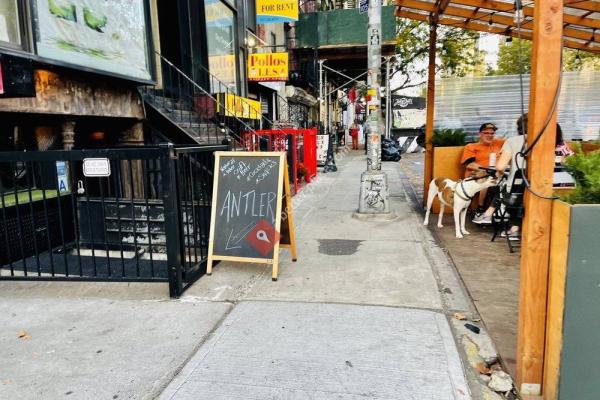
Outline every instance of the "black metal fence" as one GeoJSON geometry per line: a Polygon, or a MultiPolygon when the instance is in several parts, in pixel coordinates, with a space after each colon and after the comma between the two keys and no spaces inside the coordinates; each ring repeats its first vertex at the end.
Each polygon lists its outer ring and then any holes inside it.
{"type": "Polygon", "coordinates": [[[0,280],[61,280],[169,282],[171,296],[175,298],[204,273],[207,254],[212,189],[213,151],[227,150],[227,146],[208,146],[181,148],[161,146],[114,149],[29,152],[0,152],[0,280]]]}

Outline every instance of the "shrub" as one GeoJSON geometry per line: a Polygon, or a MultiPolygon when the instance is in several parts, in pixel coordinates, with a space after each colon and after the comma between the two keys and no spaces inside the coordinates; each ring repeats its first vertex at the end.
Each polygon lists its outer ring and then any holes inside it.
{"type": "Polygon", "coordinates": [[[462,146],[465,145],[465,141],[466,133],[461,129],[443,129],[439,130],[435,130],[430,141],[433,146],[437,147],[462,146]]]}
{"type": "Polygon", "coordinates": [[[565,163],[567,170],[574,176],[576,183],[576,189],[570,194],[565,196],[564,200],[571,204],[600,204],[600,151],[596,151],[586,154],[581,151],[581,145],[577,144],[575,146],[576,154],[566,159],[565,163]]]}

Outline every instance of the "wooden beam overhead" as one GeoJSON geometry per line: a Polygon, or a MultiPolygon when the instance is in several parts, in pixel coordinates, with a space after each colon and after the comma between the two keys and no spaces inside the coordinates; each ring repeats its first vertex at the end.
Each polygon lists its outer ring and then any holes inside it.
{"type": "MultiPolygon", "coordinates": [[[[488,11],[475,11],[478,9],[470,9],[448,6],[443,13],[447,16],[456,16],[471,20],[478,20],[488,22],[491,20],[493,23],[506,25],[507,26],[514,26],[514,21],[512,17],[492,14],[488,11]]],[[[417,0],[406,0],[402,2],[404,7],[409,8],[418,9],[431,12],[435,12],[435,4],[417,0]]]]}
{"type": "Polygon", "coordinates": [[[563,36],[565,37],[600,43],[600,33],[585,31],[568,27],[564,27],[563,30],[563,36]]]}
{"type": "MultiPolygon", "coordinates": [[[[470,21],[470,22],[453,19],[445,16],[438,19],[438,24],[489,33],[493,33],[508,36],[509,26],[490,25],[486,22],[470,21]]],[[[591,32],[588,36],[586,31],[583,31],[570,28],[565,30],[577,36],[564,37],[563,44],[567,47],[595,53],[600,53],[600,36],[598,33],[595,35],[596,41],[591,42],[591,32]],[[579,39],[585,42],[580,42],[571,39],[579,39]]],[[[405,18],[431,23],[431,19],[429,15],[403,9],[396,12],[396,17],[405,18]]],[[[522,29],[521,34],[521,38],[531,40],[532,34],[530,29],[522,29]]],[[[510,34],[513,38],[519,36],[513,27],[510,27],[510,34]]]]}
{"type": "Polygon", "coordinates": [[[440,15],[440,16],[444,14],[451,1],[452,0],[437,0],[438,8],[438,15],[440,15]]]}
{"type": "Polygon", "coordinates": [[[600,3],[597,1],[592,1],[572,0],[564,0],[563,4],[566,7],[574,8],[576,9],[594,12],[600,12],[600,3]]]}
{"type": "Polygon", "coordinates": [[[450,1],[451,0],[436,0],[435,4],[431,4],[432,8],[430,12],[431,20],[430,24],[435,25],[436,25],[441,15],[443,15],[450,1]]]}
{"type": "MultiPolygon", "coordinates": [[[[478,0],[453,0],[444,10],[443,14],[450,16],[455,16],[464,18],[468,20],[484,20],[489,22],[490,18],[493,23],[516,27],[513,16],[497,14],[497,12],[514,13],[514,6],[507,3],[498,3],[501,5],[496,5],[497,2],[489,2],[493,8],[478,7],[478,0]],[[455,7],[456,4],[476,7],[472,9],[455,7]]],[[[398,0],[399,12],[402,8],[425,11],[435,15],[442,15],[436,12],[437,6],[436,4],[418,0],[398,0]]],[[[600,19],[596,19],[564,14],[564,23],[570,26],[573,25],[593,29],[600,29],[600,19]]],[[[533,10],[531,7],[524,7],[524,15],[528,20],[522,23],[521,27],[531,29],[532,24],[533,10]]]]}
{"type": "Polygon", "coordinates": [[[581,50],[594,53],[596,54],[600,54],[600,44],[587,42],[588,43],[582,43],[568,40],[564,40],[564,44],[566,48],[567,47],[581,50]]]}
{"type": "MultiPolygon", "coordinates": [[[[475,7],[473,10],[473,11],[476,15],[478,13],[480,9],[479,7],[475,7]]],[[[471,18],[468,18],[464,21],[466,22],[470,22],[471,18]]]]}
{"type": "MultiPolygon", "coordinates": [[[[469,22],[443,17],[438,22],[443,25],[456,27],[491,33],[502,34],[506,35],[507,31],[507,27],[490,26],[486,23],[482,23],[474,21],[469,22]]],[[[427,22],[431,22],[427,15],[409,11],[402,10],[396,14],[398,17],[405,18],[427,22]]],[[[529,39],[531,38],[531,31],[526,31],[522,33],[522,37],[529,39]]]]}
{"type": "MultiPolygon", "coordinates": [[[[493,0],[452,0],[452,5],[458,5],[474,7],[478,7],[482,9],[486,9],[490,12],[501,12],[514,13],[514,3],[510,3],[493,0]]],[[[572,14],[564,13],[563,18],[564,22],[570,24],[582,26],[584,27],[600,29],[600,19],[587,18],[578,16],[572,14]]],[[[524,16],[533,17],[534,9],[532,6],[526,6],[522,8],[524,16]]],[[[570,6],[575,8],[575,2],[570,6]]],[[[578,2],[577,5],[581,5],[583,2],[578,2]]],[[[402,4],[403,0],[399,0],[402,4]]],[[[586,3],[593,3],[591,2],[585,2],[586,3]]]]}

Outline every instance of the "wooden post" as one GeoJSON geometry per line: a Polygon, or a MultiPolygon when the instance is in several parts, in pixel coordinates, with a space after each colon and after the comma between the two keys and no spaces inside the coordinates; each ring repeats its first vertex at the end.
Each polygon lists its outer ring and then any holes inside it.
{"type": "MultiPolygon", "coordinates": [[[[527,192],[525,196],[525,218],[523,224],[523,233],[521,265],[517,357],[517,382],[522,394],[541,395],[543,373],[546,312],[548,288],[549,256],[552,201],[540,198],[527,192]]],[[[563,6],[562,0],[535,1],[533,41],[532,68],[530,91],[528,129],[528,144],[532,143],[551,111],[560,77],[561,42],[562,38],[563,6]]],[[[556,122],[556,109],[548,127],[528,158],[528,175],[533,191],[544,196],[551,196],[553,175],[556,122]]]]}
{"type": "Polygon", "coordinates": [[[432,179],[433,165],[433,148],[430,142],[433,134],[434,114],[435,88],[435,65],[436,53],[437,31],[437,24],[433,23],[430,26],[429,51],[428,79],[427,94],[427,110],[426,117],[425,146],[426,150],[425,155],[424,189],[423,196],[423,204],[425,204],[430,183],[432,179]]]}

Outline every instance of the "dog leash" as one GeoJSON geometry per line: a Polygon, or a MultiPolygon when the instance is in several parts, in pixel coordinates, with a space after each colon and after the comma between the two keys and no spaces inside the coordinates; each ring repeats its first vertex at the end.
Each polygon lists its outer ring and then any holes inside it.
{"type": "MultiPolygon", "coordinates": [[[[458,192],[459,191],[455,190],[456,195],[460,198],[465,201],[471,201],[474,197],[476,195],[470,196],[469,196],[464,188],[463,183],[465,181],[476,180],[480,178],[475,177],[471,176],[467,178],[458,182],[463,193],[465,197],[461,196],[458,192]]],[[[496,169],[492,168],[482,168],[480,169],[485,170],[488,176],[494,176],[496,172],[496,169]]]]}

